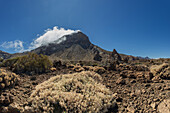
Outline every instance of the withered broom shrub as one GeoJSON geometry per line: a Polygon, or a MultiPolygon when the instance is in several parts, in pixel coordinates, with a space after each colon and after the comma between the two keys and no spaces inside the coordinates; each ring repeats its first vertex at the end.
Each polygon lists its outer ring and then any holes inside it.
{"type": "Polygon", "coordinates": [[[159,76],[163,79],[170,79],[170,65],[168,63],[164,63],[160,65],[152,65],[150,68],[151,74],[152,72],[154,76],[159,76]]]}
{"type": "Polygon", "coordinates": [[[7,87],[13,87],[19,80],[19,76],[14,73],[8,71],[4,69],[0,69],[0,90],[5,89],[7,87]]]}
{"type": "Polygon", "coordinates": [[[107,111],[112,105],[114,98],[111,91],[105,87],[106,86],[102,84],[99,82],[103,80],[102,79],[100,75],[94,72],[87,71],[83,71],[79,73],[78,73],[59,75],[55,76],[44,82],[36,86],[35,90],[32,93],[29,99],[29,106],[33,108],[35,112],[43,112],[58,113],[62,113],[66,112],[71,113],[69,112],[80,113],[87,113],[85,112],[100,113],[107,112],[107,111]]]}

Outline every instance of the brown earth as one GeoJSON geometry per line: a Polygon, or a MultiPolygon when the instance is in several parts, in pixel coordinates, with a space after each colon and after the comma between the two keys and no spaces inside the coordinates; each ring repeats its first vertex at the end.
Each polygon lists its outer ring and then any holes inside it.
{"type": "Polygon", "coordinates": [[[123,113],[127,112],[132,113],[159,113],[163,112],[170,113],[170,100],[169,102],[170,96],[170,81],[168,77],[170,73],[167,68],[170,67],[169,62],[167,67],[160,68],[159,72],[153,73],[155,72],[150,72],[152,65],[156,65],[160,66],[163,62],[167,62],[167,61],[160,62],[160,61],[153,60],[152,62],[150,61],[143,63],[142,61],[141,65],[135,64],[137,65],[131,65],[135,63],[133,61],[129,64],[122,64],[116,65],[115,70],[108,70],[104,67],[92,66],[83,66],[79,64],[76,65],[70,64],[65,67],[60,65],[62,68],[53,68],[50,73],[43,74],[30,76],[26,75],[20,75],[20,80],[18,84],[11,88],[7,88],[1,91],[0,98],[12,98],[12,102],[5,104],[1,104],[0,109],[0,113],[16,113],[23,112],[28,113],[33,112],[31,106],[29,106],[28,99],[33,91],[37,85],[47,80],[52,77],[57,75],[64,74],[72,73],[84,71],[93,71],[100,74],[103,79],[102,85],[103,84],[112,91],[115,97],[118,108],[111,109],[107,112],[114,112],[123,113]],[[162,74],[167,73],[164,79],[162,74]]]}

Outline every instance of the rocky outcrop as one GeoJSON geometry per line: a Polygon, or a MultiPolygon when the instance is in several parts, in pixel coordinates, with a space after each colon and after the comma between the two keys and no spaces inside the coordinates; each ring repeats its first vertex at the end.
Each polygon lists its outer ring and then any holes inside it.
{"type": "Polygon", "coordinates": [[[112,60],[121,61],[122,60],[121,57],[118,52],[114,49],[112,53],[111,54],[111,62],[112,60]]]}
{"type": "Polygon", "coordinates": [[[98,51],[94,57],[94,60],[97,61],[102,61],[102,58],[100,54],[99,53],[98,51]]]}

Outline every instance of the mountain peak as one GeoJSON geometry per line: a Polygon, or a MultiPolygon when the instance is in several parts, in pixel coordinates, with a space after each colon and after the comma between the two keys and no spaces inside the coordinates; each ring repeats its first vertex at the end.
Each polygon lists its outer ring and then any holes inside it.
{"type": "MultiPolygon", "coordinates": [[[[90,42],[88,37],[83,33],[79,31],[77,33],[73,33],[68,35],[66,35],[60,38],[61,40],[62,41],[59,43],[49,43],[49,44],[45,46],[41,46],[32,51],[37,53],[40,54],[52,55],[52,54],[60,51],[60,52],[65,50],[66,49],[67,49],[74,45],[78,45],[84,49],[87,49],[91,44],[91,42],[90,42]]],[[[57,42],[60,41],[60,40],[56,40],[57,42]]]]}

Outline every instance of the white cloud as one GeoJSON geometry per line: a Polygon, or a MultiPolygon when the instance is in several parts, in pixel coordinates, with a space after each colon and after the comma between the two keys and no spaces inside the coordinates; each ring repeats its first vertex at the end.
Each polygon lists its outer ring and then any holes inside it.
{"type": "Polygon", "coordinates": [[[25,48],[26,48],[28,49],[24,49],[24,47],[23,43],[24,44],[22,41],[18,40],[13,41],[5,42],[2,44],[0,46],[6,49],[13,49],[17,52],[20,52],[29,51],[39,47],[43,45],[48,45],[50,43],[57,43],[57,44],[61,43],[61,42],[66,40],[66,37],[63,36],[68,35],[79,32],[79,30],[73,30],[67,29],[67,30],[63,28],[59,28],[56,26],[54,27],[52,28],[54,29],[48,29],[44,31],[46,32],[42,35],[37,34],[37,37],[39,37],[34,40],[26,47],[25,48]]]}
{"type": "Polygon", "coordinates": [[[52,28],[54,29],[49,29],[45,30],[45,33],[41,36],[40,36],[31,43],[29,49],[30,50],[37,48],[43,45],[46,45],[50,43],[58,43],[58,44],[67,39],[64,37],[63,36],[75,33],[76,33],[80,30],[72,30],[68,29],[66,30],[63,28],[59,28],[56,26],[54,27],[52,28]]]}
{"type": "Polygon", "coordinates": [[[23,42],[19,40],[15,40],[15,41],[4,42],[4,43],[0,45],[2,47],[6,49],[13,49],[17,52],[23,52],[24,50],[23,42]]]}

